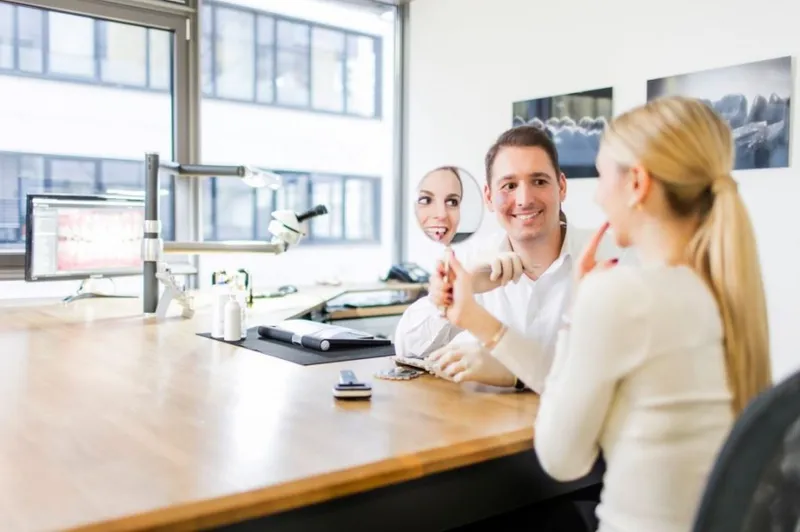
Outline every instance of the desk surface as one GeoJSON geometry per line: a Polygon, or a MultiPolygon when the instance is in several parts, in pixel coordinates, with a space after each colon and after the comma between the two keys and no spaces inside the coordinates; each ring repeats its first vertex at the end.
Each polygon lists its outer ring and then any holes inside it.
{"type": "MultiPolygon", "coordinates": [[[[504,393],[451,383],[428,376],[411,381],[385,381],[372,378],[375,371],[393,365],[387,358],[304,367],[194,334],[208,330],[209,310],[202,307],[191,321],[172,316],[161,322],[141,316],[141,300],[95,299],[62,304],[0,309],[0,531],[81,528],[111,530],[148,528],[193,529],[281,511],[532,448],[532,422],[538,404],[535,395],[504,393]],[[345,366],[374,385],[371,402],[336,402],[330,390],[345,366]]],[[[256,302],[251,321],[276,322],[341,293],[344,287],[315,287],[278,300],[256,302]]]]}

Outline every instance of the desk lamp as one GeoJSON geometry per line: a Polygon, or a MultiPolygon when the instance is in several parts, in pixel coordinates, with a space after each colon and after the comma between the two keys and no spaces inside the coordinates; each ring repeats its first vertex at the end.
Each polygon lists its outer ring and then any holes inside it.
{"type": "Polygon", "coordinates": [[[161,171],[184,177],[237,177],[250,186],[256,188],[268,187],[274,190],[280,187],[283,178],[277,174],[246,166],[208,165],[185,165],[169,161],[161,161],[158,153],[146,153],[145,158],[146,177],[145,182],[145,217],[142,253],[143,265],[143,310],[145,314],[156,314],[163,318],[170,301],[174,299],[181,304],[183,317],[191,318],[193,314],[191,298],[177,284],[168,267],[161,259],[164,253],[182,254],[229,253],[255,253],[278,254],[287,251],[290,246],[298,244],[303,236],[302,223],[311,218],[328,213],[325,205],[319,205],[301,214],[290,210],[273,211],[268,230],[274,236],[269,242],[249,241],[224,241],[216,242],[184,241],[164,242],[161,237],[161,226],[159,208],[159,181],[161,171]],[[165,291],[159,301],[159,281],[165,284],[165,291]]]}

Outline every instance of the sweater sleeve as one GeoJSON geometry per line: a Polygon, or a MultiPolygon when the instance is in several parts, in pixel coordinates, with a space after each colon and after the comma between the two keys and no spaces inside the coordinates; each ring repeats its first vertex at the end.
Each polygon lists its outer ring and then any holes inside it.
{"type": "Polygon", "coordinates": [[[508,328],[504,335],[491,351],[492,355],[529,388],[537,393],[541,393],[544,387],[544,382],[552,364],[553,360],[540,343],[535,340],[527,338],[512,328],[508,328]]]}
{"type": "Polygon", "coordinates": [[[641,363],[651,342],[650,296],[641,279],[621,266],[612,270],[589,274],[579,286],[572,313],[571,325],[560,331],[554,363],[545,383],[535,424],[534,447],[543,469],[555,479],[563,481],[573,480],[588,474],[598,457],[601,431],[612,403],[615,388],[622,377],[641,363]]]}

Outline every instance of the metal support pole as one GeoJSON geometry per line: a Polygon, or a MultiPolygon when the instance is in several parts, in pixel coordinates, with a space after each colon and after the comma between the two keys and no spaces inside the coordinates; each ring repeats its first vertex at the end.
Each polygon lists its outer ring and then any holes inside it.
{"type": "Polygon", "coordinates": [[[145,314],[154,314],[157,308],[159,293],[159,283],[156,276],[162,247],[161,232],[161,226],[159,214],[159,155],[155,153],[147,153],[145,157],[145,216],[143,242],[143,310],[145,314]]]}
{"type": "Polygon", "coordinates": [[[177,168],[179,175],[185,176],[206,177],[210,176],[219,177],[244,177],[247,172],[247,168],[243,166],[217,165],[203,165],[181,164],[177,168]]]}

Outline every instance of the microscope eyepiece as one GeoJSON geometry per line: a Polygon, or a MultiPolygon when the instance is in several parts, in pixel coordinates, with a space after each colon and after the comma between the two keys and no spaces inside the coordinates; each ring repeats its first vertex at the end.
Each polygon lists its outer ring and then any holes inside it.
{"type": "Polygon", "coordinates": [[[305,212],[298,214],[297,217],[298,222],[302,222],[306,220],[317,216],[326,214],[328,213],[327,209],[324,205],[320,204],[305,212]]]}

